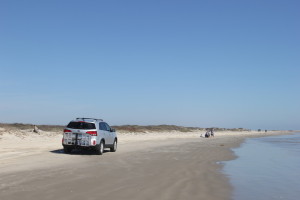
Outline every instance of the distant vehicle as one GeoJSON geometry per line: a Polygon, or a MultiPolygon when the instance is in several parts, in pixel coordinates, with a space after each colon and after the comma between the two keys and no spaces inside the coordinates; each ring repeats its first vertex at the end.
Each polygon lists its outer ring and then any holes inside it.
{"type": "Polygon", "coordinates": [[[117,151],[117,144],[118,140],[117,135],[115,129],[111,128],[108,124],[101,119],[87,118],[76,118],[76,120],[71,120],[64,130],[62,142],[63,147],[65,153],[71,153],[73,149],[86,149],[95,151],[99,155],[103,154],[105,148],[110,148],[111,153],[117,151]]]}

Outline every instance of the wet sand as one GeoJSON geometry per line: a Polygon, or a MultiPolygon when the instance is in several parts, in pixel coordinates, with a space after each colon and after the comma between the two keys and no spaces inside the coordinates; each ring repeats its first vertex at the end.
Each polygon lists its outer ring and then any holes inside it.
{"type": "Polygon", "coordinates": [[[222,166],[216,162],[235,158],[230,148],[237,147],[248,135],[238,134],[234,136],[224,135],[213,138],[199,138],[199,133],[197,138],[170,138],[162,140],[149,139],[145,140],[129,140],[120,143],[117,152],[107,152],[100,156],[91,154],[87,152],[75,152],[71,154],[63,154],[60,146],[53,145],[37,150],[32,148],[24,152],[24,154],[14,159],[9,159],[9,156],[0,157],[0,200],[29,199],[73,199],[120,199],[124,200],[157,199],[171,200],[178,199],[197,199],[222,200],[231,199],[232,190],[227,177],[220,172],[222,166]]]}

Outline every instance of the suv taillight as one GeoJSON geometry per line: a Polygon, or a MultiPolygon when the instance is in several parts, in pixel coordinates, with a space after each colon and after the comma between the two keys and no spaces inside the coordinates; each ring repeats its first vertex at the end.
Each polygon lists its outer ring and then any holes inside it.
{"type": "Polygon", "coordinates": [[[97,131],[89,131],[87,132],[86,133],[92,136],[97,136],[97,131]]]}
{"type": "Polygon", "coordinates": [[[64,128],[64,133],[69,132],[73,132],[71,130],[65,129],[64,128]]]}

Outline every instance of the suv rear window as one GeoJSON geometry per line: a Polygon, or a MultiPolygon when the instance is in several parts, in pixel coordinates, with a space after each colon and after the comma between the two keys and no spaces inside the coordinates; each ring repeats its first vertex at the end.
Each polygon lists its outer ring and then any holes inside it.
{"type": "Polygon", "coordinates": [[[78,122],[70,122],[67,126],[67,128],[76,129],[85,129],[87,130],[92,129],[96,129],[96,128],[94,123],[78,122]]]}

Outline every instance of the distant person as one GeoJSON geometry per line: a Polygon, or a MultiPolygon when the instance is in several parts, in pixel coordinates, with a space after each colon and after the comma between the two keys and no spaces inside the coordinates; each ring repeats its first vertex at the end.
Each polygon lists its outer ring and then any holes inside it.
{"type": "Polygon", "coordinates": [[[39,133],[39,130],[37,126],[35,124],[34,127],[33,132],[38,133],[39,133]]]}
{"type": "Polygon", "coordinates": [[[210,131],[212,132],[210,133],[213,138],[214,136],[214,129],[212,127],[210,131]]]}
{"type": "Polygon", "coordinates": [[[209,138],[210,136],[210,130],[207,130],[205,134],[205,138],[209,138]]]}

